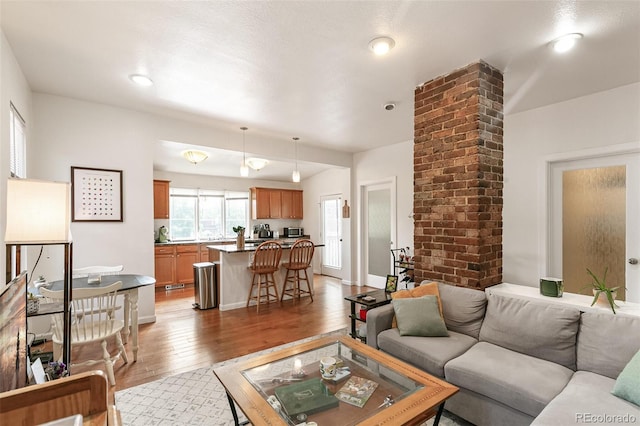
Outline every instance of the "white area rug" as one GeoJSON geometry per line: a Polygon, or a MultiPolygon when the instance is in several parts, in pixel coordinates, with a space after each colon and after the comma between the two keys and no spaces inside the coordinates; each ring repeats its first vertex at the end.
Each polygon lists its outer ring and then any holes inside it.
{"type": "MultiPolygon", "coordinates": [[[[262,351],[218,363],[206,368],[201,368],[116,392],[115,396],[116,406],[120,411],[124,425],[192,425],[205,426],[234,424],[228,400],[224,389],[213,373],[214,368],[235,363],[242,360],[282,349],[300,343],[313,340],[323,336],[316,336],[279,346],[262,351]]],[[[468,424],[445,411],[439,425],[445,426],[462,426],[468,424]]],[[[346,330],[342,329],[325,335],[346,334],[346,330]]],[[[240,421],[246,420],[241,410],[237,409],[240,421]]],[[[424,424],[432,425],[433,419],[424,424]]]]}

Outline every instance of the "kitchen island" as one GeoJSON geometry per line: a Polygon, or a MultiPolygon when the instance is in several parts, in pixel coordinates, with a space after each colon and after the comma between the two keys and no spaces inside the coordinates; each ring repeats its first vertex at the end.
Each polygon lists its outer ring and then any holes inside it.
{"type": "MultiPolygon", "coordinates": [[[[220,262],[219,271],[219,295],[220,299],[218,304],[220,310],[230,310],[245,307],[249,294],[249,290],[251,286],[252,272],[247,268],[250,265],[258,243],[248,244],[243,249],[239,249],[234,245],[207,245],[208,250],[219,255],[220,262]]],[[[281,295],[286,269],[282,267],[274,274],[279,295],[281,295]]],[[[279,241],[283,248],[281,262],[288,262],[291,247],[293,243],[279,241]]],[[[311,290],[313,291],[313,269],[311,265],[307,270],[310,281],[311,290]]],[[[325,245],[315,244],[316,249],[314,253],[314,258],[320,254],[318,248],[325,245]]],[[[285,300],[291,297],[286,296],[285,300]]]]}

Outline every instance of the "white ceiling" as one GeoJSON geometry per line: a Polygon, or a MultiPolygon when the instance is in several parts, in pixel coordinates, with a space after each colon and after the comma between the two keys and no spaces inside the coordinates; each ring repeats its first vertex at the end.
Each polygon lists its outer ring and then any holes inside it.
{"type": "MultiPolygon", "coordinates": [[[[417,85],[481,59],[502,70],[505,77],[505,114],[509,114],[640,81],[640,2],[636,1],[256,1],[0,1],[1,26],[30,85],[33,90],[214,124],[238,135],[242,125],[271,138],[289,141],[293,135],[302,138],[299,143],[352,153],[413,139],[413,91],[417,85]],[[567,32],[582,32],[585,38],[569,54],[557,55],[548,46],[549,41],[567,32]],[[386,57],[376,57],[367,48],[369,40],[382,34],[395,38],[396,46],[386,57]],[[135,86],[127,79],[131,73],[147,73],[156,84],[148,89],[135,86]],[[391,113],[382,108],[387,101],[398,105],[391,113]]],[[[156,168],[166,170],[192,165],[171,157],[184,146],[159,142],[155,160],[156,168]]],[[[228,163],[235,165],[227,172],[237,177],[240,153],[227,152],[223,165],[213,156],[198,167],[220,170],[228,163]]],[[[289,179],[292,164],[284,162],[274,179],[289,179]]],[[[312,174],[305,164],[300,165],[303,177],[312,174]]]]}

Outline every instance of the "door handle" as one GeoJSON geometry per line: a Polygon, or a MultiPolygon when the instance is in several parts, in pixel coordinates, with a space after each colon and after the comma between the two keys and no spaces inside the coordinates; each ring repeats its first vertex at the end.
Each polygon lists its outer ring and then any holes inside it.
{"type": "Polygon", "coordinates": [[[629,258],[628,261],[629,264],[634,265],[638,264],[639,262],[640,261],[636,258],[629,258]]]}

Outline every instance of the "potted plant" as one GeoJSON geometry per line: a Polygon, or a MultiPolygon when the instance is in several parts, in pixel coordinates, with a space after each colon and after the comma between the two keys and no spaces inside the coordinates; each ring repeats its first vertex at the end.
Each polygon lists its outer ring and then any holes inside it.
{"type": "Polygon", "coordinates": [[[245,234],[244,236],[245,231],[245,227],[241,226],[237,226],[232,228],[233,230],[237,235],[237,239],[236,241],[238,250],[239,249],[244,249],[245,243],[245,234]]]}
{"type": "Polygon", "coordinates": [[[616,292],[619,287],[615,287],[609,288],[606,284],[606,278],[608,270],[608,267],[606,267],[602,279],[599,279],[591,270],[587,268],[587,273],[591,276],[593,280],[591,285],[594,297],[593,301],[591,305],[592,306],[600,300],[604,300],[604,303],[608,303],[612,310],[614,314],[616,314],[615,309],[617,306],[615,303],[616,292]]]}

